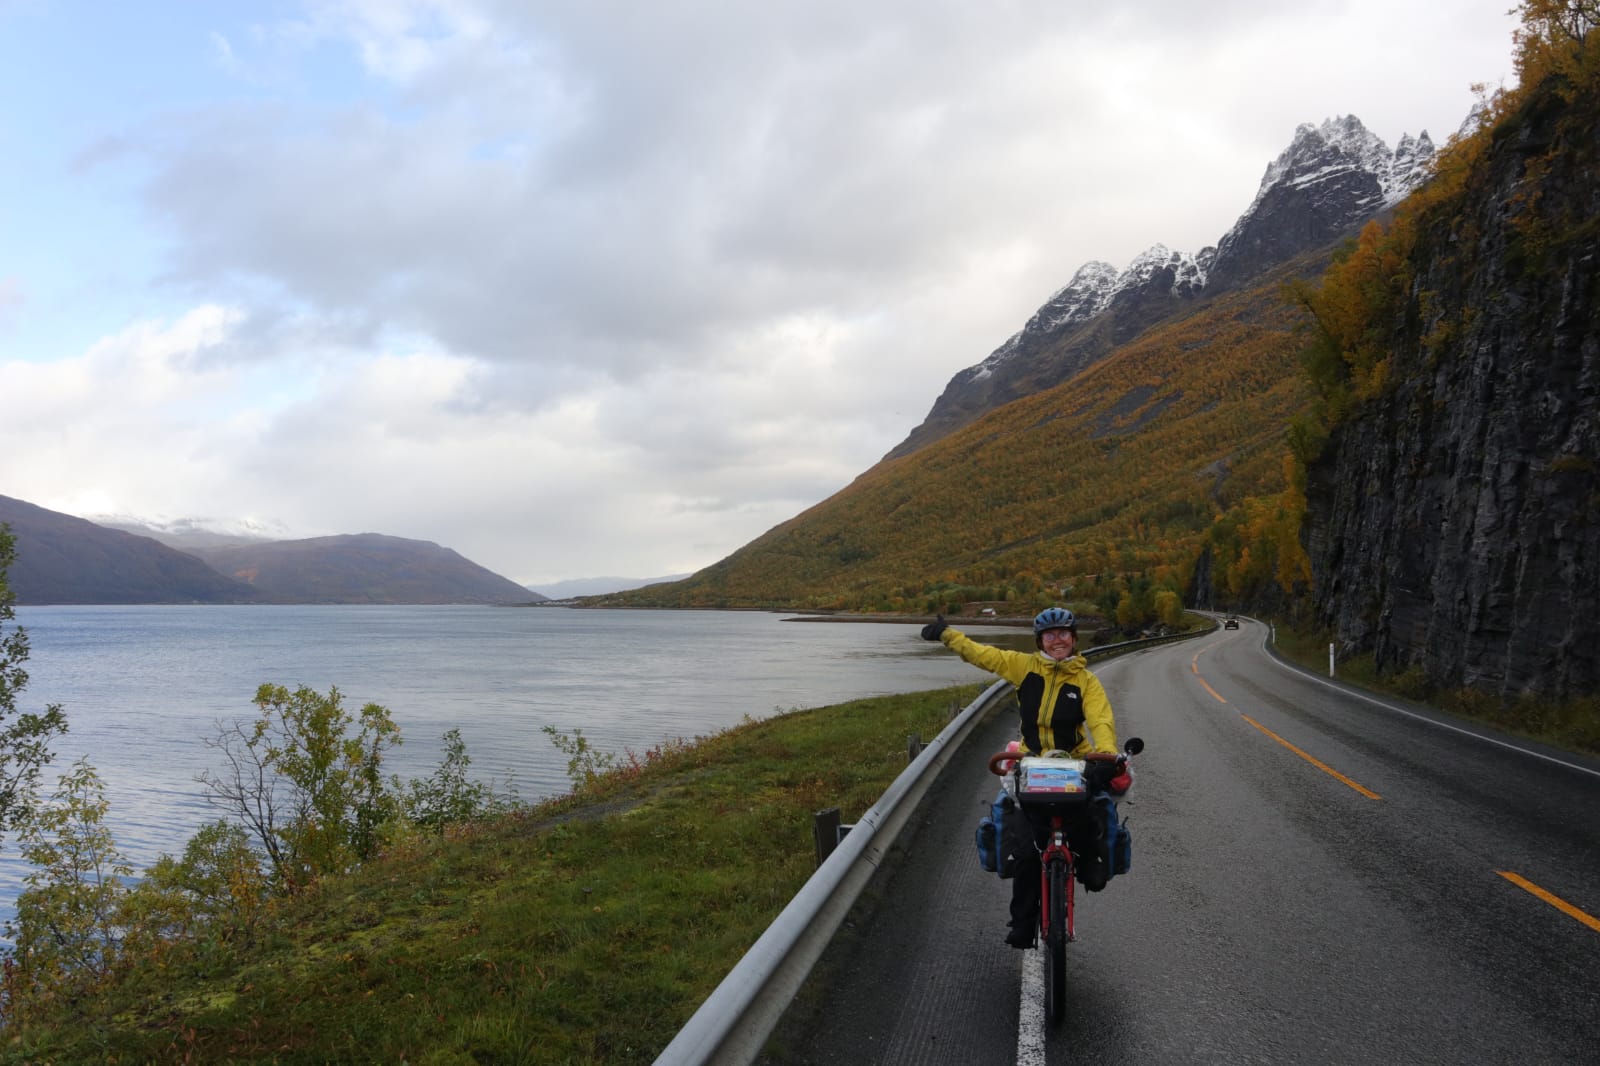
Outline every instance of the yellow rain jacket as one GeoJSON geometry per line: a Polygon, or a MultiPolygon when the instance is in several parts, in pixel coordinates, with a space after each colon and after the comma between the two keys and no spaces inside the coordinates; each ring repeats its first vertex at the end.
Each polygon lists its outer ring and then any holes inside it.
{"type": "Polygon", "coordinates": [[[1066,750],[1076,758],[1093,751],[1116,754],[1118,749],[1112,710],[1098,678],[1087,669],[1087,660],[1078,654],[1059,662],[1040,652],[1030,654],[998,648],[973,641],[958,630],[946,626],[939,639],[963,659],[1015,685],[1020,708],[1020,730],[1023,746],[1033,755],[1052,749],[1066,750]]]}

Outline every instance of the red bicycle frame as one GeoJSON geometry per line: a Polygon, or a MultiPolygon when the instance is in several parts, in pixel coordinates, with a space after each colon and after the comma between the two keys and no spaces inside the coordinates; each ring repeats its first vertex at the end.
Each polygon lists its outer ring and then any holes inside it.
{"type": "Polygon", "coordinates": [[[1070,942],[1075,939],[1074,930],[1075,902],[1073,857],[1065,841],[1063,818],[1059,815],[1052,815],[1049,835],[1046,847],[1041,855],[1040,872],[1040,940],[1047,944],[1050,932],[1050,870],[1053,861],[1063,863],[1065,872],[1062,881],[1066,897],[1064,909],[1065,919],[1065,941],[1070,942]]]}

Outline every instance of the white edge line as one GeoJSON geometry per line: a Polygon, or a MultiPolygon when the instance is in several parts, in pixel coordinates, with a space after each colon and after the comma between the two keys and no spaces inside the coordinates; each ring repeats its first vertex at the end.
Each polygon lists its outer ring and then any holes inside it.
{"type": "Polygon", "coordinates": [[[1046,1022],[1043,1001],[1044,990],[1040,952],[1036,948],[1017,953],[1022,956],[1017,1055],[1017,1066],[1043,1066],[1047,1063],[1046,1046],[1046,1022]]]}
{"type": "Polygon", "coordinates": [[[1336,685],[1303,668],[1287,663],[1269,651],[1267,657],[1282,668],[1341,693],[1364,701],[1389,711],[1409,717],[1427,724],[1558,765],[1562,767],[1600,778],[1600,771],[1535,751],[1416,713],[1342,686],[1336,685]]]}

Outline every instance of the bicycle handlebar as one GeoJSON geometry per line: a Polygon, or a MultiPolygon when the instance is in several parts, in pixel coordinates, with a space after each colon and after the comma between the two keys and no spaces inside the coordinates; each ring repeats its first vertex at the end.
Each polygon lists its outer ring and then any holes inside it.
{"type": "MultiPolygon", "coordinates": [[[[1090,752],[1081,757],[1086,761],[1101,763],[1110,762],[1115,763],[1119,771],[1126,767],[1132,756],[1143,750],[1144,745],[1142,739],[1132,738],[1128,742],[1123,753],[1090,752]]],[[[1001,776],[1008,771],[1000,764],[1009,762],[1014,763],[1029,754],[1022,751],[1003,751],[991,755],[988,760],[988,769],[994,775],[1001,776]]]]}
{"type": "MultiPolygon", "coordinates": [[[[1001,751],[990,756],[988,762],[989,771],[998,776],[1008,772],[1009,768],[1003,767],[1002,763],[1015,762],[1028,755],[1019,751],[1001,751]]],[[[1099,752],[1091,752],[1081,757],[1084,761],[1092,763],[1114,763],[1120,767],[1127,762],[1127,755],[1099,752]]]]}

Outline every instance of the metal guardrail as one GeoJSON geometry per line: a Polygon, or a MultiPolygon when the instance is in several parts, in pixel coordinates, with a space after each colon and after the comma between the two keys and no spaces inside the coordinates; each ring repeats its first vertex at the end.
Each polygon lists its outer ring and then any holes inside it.
{"type": "Polygon", "coordinates": [[[752,1063],[796,993],[936,777],[967,736],[992,708],[1010,696],[1011,684],[998,680],[960,713],[893,782],[876,804],[861,816],[822,865],[656,1059],[657,1066],[701,1064],[745,1064],[752,1063]]]}
{"type": "MultiPolygon", "coordinates": [[[[988,713],[1013,694],[1010,682],[996,681],[968,706],[899,775],[875,805],[862,815],[834,850],[655,1060],[656,1066],[746,1066],[756,1060],[770,1034],[907,823],[939,772],[988,713]]],[[[1200,635],[1200,631],[1094,647],[1082,653],[1091,661],[1200,635]]]]}

